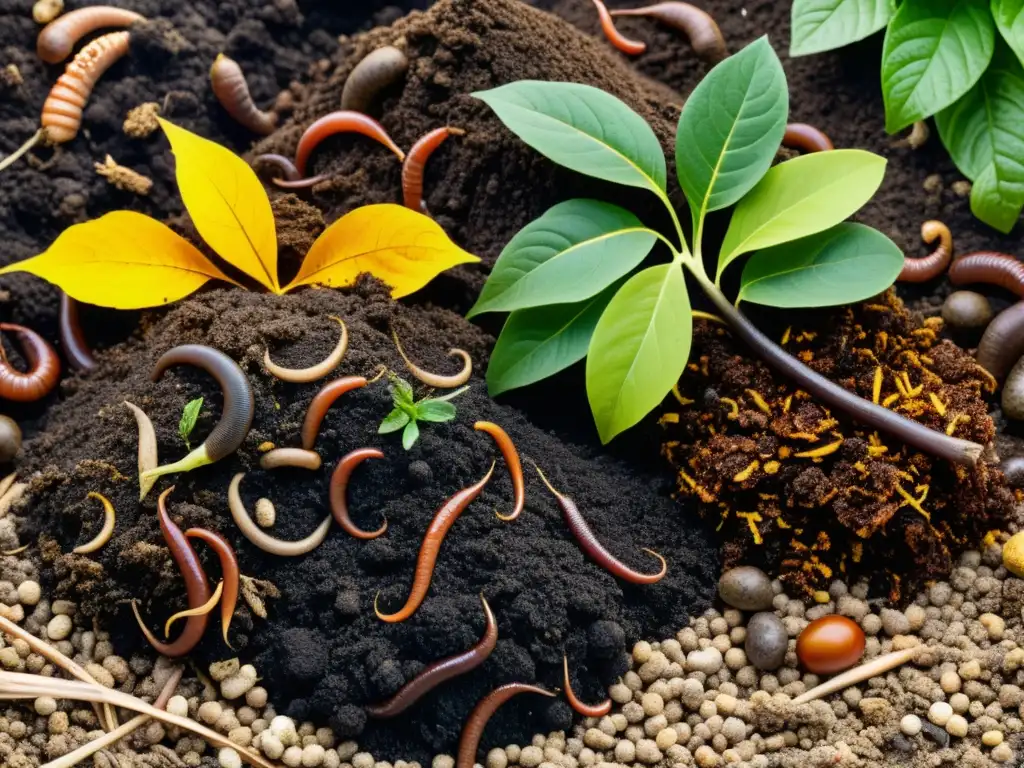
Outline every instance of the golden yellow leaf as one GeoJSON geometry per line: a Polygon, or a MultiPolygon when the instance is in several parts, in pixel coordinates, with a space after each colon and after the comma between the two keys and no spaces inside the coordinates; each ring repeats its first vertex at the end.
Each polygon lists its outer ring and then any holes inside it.
{"type": "Polygon", "coordinates": [[[249,165],[225,147],[198,136],[163,119],[158,119],[171,145],[176,162],[176,179],[182,199],[199,234],[216,253],[275,293],[280,293],[277,271],[277,243],[274,219],[270,203],[262,185],[249,165]]]}
{"type": "Polygon", "coordinates": [[[97,219],[67,228],[44,253],[0,269],[0,274],[23,271],[33,274],[57,285],[73,298],[85,303],[120,309],[136,309],[167,304],[189,295],[211,279],[219,279],[234,283],[190,243],[156,220],[139,213],[128,211],[114,211],[97,219]]]}
{"type": "Polygon", "coordinates": [[[302,285],[315,284],[337,287],[352,285],[360,274],[369,273],[391,286],[393,299],[406,296],[422,288],[440,272],[460,264],[479,262],[479,258],[463,250],[453,243],[438,224],[428,217],[403,206],[392,204],[376,204],[359,208],[342,217],[323,232],[310,249],[296,278],[285,288],[286,292],[302,285]]]}

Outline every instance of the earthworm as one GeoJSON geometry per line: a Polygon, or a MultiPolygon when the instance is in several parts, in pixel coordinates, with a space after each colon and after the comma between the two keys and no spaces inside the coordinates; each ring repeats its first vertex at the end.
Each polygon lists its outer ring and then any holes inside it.
{"type": "Polygon", "coordinates": [[[1015,420],[1024,419],[1024,357],[1016,361],[1006,378],[1001,395],[1001,407],[1004,415],[1008,418],[1015,420]]]}
{"type": "MultiPolygon", "coordinates": [[[[160,494],[158,501],[158,517],[161,531],[169,549],[185,581],[189,608],[196,608],[206,603],[212,594],[202,564],[187,538],[171,519],[166,507],[166,499],[173,490],[173,485],[160,494]]],[[[132,609],[140,627],[148,642],[161,654],[170,657],[177,657],[187,654],[198,644],[204,633],[208,622],[208,615],[188,617],[185,628],[174,643],[166,644],[159,641],[144,624],[135,600],[131,600],[132,609]]]]}
{"type": "Polygon", "coordinates": [[[950,267],[948,275],[951,282],[955,285],[974,283],[981,283],[995,285],[1015,293],[1019,297],[1024,298],[1024,264],[1012,255],[988,251],[979,251],[963,255],[954,261],[950,267]]]}
{"type": "Polygon", "coordinates": [[[461,349],[455,348],[449,349],[448,356],[459,356],[463,362],[463,369],[455,375],[444,375],[428,372],[412,363],[404,351],[394,330],[392,333],[394,341],[400,355],[413,376],[429,386],[437,388],[454,388],[465,384],[469,379],[472,373],[472,361],[469,354],[461,349]]]}
{"type": "Polygon", "coordinates": [[[92,540],[73,549],[74,554],[87,554],[97,551],[109,541],[114,530],[116,517],[113,505],[106,497],[96,492],[89,492],[87,498],[95,499],[101,502],[104,512],[104,522],[100,531],[92,540]]]}
{"type": "Polygon", "coordinates": [[[278,379],[292,383],[306,383],[314,381],[327,375],[340,363],[344,356],[348,345],[348,335],[347,326],[341,318],[332,315],[330,319],[337,321],[341,327],[341,333],[339,341],[331,353],[320,362],[312,366],[302,369],[286,368],[273,363],[270,357],[269,349],[265,350],[264,359],[264,365],[269,372],[278,379]]]}
{"type": "Polygon", "coordinates": [[[307,450],[312,450],[322,422],[329,408],[343,394],[366,385],[368,380],[361,376],[352,376],[336,379],[324,385],[318,393],[312,399],[305,415],[301,430],[301,437],[302,447],[307,450]]]}
{"type": "Polygon", "coordinates": [[[347,110],[342,110],[330,113],[313,122],[300,137],[296,151],[295,166],[301,177],[305,175],[307,161],[314,150],[325,138],[339,133],[352,132],[358,133],[378,141],[393,152],[401,163],[405,158],[405,154],[393,141],[382,126],[375,120],[359,112],[347,110]]]}
{"type": "Polygon", "coordinates": [[[450,135],[460,136],[465,134],[464,130],[448,126],[444,126],[426,134],[415,143],[407,155],[403,165],[402,174],[402,185],[404,202],[405,206],[419,212],[426,212],[426,208],[423,193],[424,166],[431,155],[450,135]]]}
{"type": "Polygon", "coordinates": [[[5,349],[0,344],[0,397],[17,402],[32,402],[40,399],[50,393],[57,384],[60,373],[60,365],[58,356],[51,346],[36,332],[24,326],[7,323],[0,323],[0,330],[14,333],[21,341],[23,353],[28,363],[29,370],[23,373],[14,368],[7,359],[5,349]]]}
{"type": "Polygon", "coordinates": [[[480,495],[493,473],[495,462],[492,461],[490,468],[484,477],[475,484],[457,492],[440,507],[427,530],[420,548],[412,586],[408,599],[402,609],[392,614],[381,614],[377,606],[379,591],[374,602],[374,610],[379,619],[389,623],[401,622],[410,617],[422,603],[429,589],[433,571],[442,542],[447,532],[470,503],[480,495]]]}
{"type": "Polygon", "coordinates": [[[477,703],[464,724],[459,743],[456,768],[473,768],[476,762],[476,755],[483,732],[490,718],[507,701],[517,695],[525,693],[532,693],[552,697],[556,694],[537,686],[520,683],[508,683],[497,688],[485,696],[477,703]]]}
{"type": "Polygon", "coordinates": [[[599,704],[595,705],[588,705],[579,700],[572,689],[569,671],[567,655],[563,655],[564,675],[564,690],[567,700],[574,711],[585,717],[602,717],[608,714],[612,707],[612,700],[607,698],[599,704]]]}
{"type": "Polygon", "coordinates": [[[240,580],[240,570],[235,550],[227,539],[219,533],[203,528],[191,528],[185,531],[185,537],[200,539],[210,546],[219,559],[222,575],[223,592],[221,606],[221,615],[223,638],[226,645],[231,648],[228,638],[228,631],[238,599],[240,580]]]}
{"type": "Polygon", "coordinates": [[[270,470],[282,467],[294,467],[315,470],[320,468],[322,461],[318,454],[310,450],[295,448],[275,448],[260,456],[260,466],[265,470],[270,470]]]}
{"type": "Polygon", "coordinates": [[[492,437],[497,445],[509,470],[514,492],[514,507],[511,513],[506,516],[497,513],[497,517],[503,521],[512,521],[519,517],[525,505],[525,488],[521,462],[517,451],[510,437],[499,425],[486,421],[477,421],[474,425],[474,429],[486,433],[492,437]]]}
{"type": "Polygon", "coordinates": [[[268,135],[274,130],[278,117],[273,113],[261,111],[255,104],[240,66],[237,62],[220,52],[211,67],[209,75],[212,88],[217,100],[233,119],[251,132],[261,135],[268,135]]]}
{"type": "Polygon", "coordinates": [[[803,123],[788,123],[785,128],[785,132],[782,141],[782,145],[792,149],[796,149],[808,153],[834,150],[834,146],[830,138],[823,132],[814,126],[803,123]]]}
{"type": "Polygon", "coordinates": [[[155,482],[156,478],[143,478],[146,472],[158,466],[157,442],[153,425],[147,414],[139,407],[125,400],[123,404],[131,410],[136,420],[139,434],[138,459],[138,470],[140,478],[140,501],[144,499],[155,482]]]}
{"type": "Polygon", "coordinates": [[[936,220],[924,221],[921,227],[921,237],[924,242],[930,244],[939,239],[939,245],[929,256],[921,258],[912,258],[905,255],[903,267],[896,281],[917,283],[929,281],[943,273],[949,264],[953,254],[953,242],[950,230],[944,223],[936,220]]]}
{"type": "Polygon", "coordinates": [[[716,22],[709,14],[687,3],[681,2],[664,2],[641,8],[612,11],[610,15],[614,17],[625,16],[646,16],[652,18],[685,34],[698,57],[712,64],[716,64],[725,59],[729,54],[724,38],[716,22]]]}
{"type": "MultiPolygon", "coordinates": [[[[293,162],[288,158],[280,154],[266,153],[254,157],[251,164],[254,166],[261,165],[265,165],[274,167],[284,175],[284,180],[289,181],[294,181],[299,179],[300,175],[293,162]]],[[[277,184],[281,179],[276,178],[272,180],[277,184]]]]}
{"type": "Polygon", "coordinates": [[[667,563],[661,555],[649,548],[642,549],[661,561],[661,569],[653,574],[646,574],[631,569],[612,555],[598,540],[572,500],[555,489],[540,469],[534,465],[544,483],[556,498],[561,508],[567,525],[583,551],[602,567],[617,577],[634,584],[652,584],[662,579],[667,574],[667,563]]]}
{"type": "Polygon", "coordinates": [[[175,347],[164,353],[157,362],[150,377],[154,381],[158,381],[169,367],[177,365],[193,365],[204,370],[215,378],[222,389],[224,402],[222,417],[203,443],[179,461],[144,473],[143,477],[149,478],[180,471],[188,471],[197,467],[212,463],[231,454],[241,445],[251,426],[254,410],[254,398],[250,383],[238,364],[222,352],[206,345],[189,344],[175,347]]]}
{"type": "Polygon", "coordinates": [[[850,686],[881,675],[889,670],[912,660],[922,649],[923,645],[913,647],[879,656],[861,665],[834,677],[794,698],[791,703],[795,705],[803,704],[844,689],[850,686]]]}
{"type": "Polygon", "coordinates": [[[284,189],[307,189],[327,180],[331,177],[327,174],[320,174],[316,176],[305,178],[297,178],[293,180],[272,179],[272,182],[278,187],[284,189]]]}
{"type": "Polygon", "coordinates": [[[264,533],[251,518],[242,501],[240,494],[240,484],[245,473],[237,473],[230,483],[228,494],[229,508],[233,518],[244,536],[262,550],[280,556],[298,556],[311,551],[321,544],[327,536],[332,519],[330,515],[308,536],[298,541],[284,541],[264,533]]]}
{"type": "Polygon", "coordinates": [[[362,448],[351,451],[340,459],[332,475],[329,488],[329,495],[331,508],[334,518],[338,523],[349,535],[361,540],[370,540],[378,537],[386,531],[388,524],[386,517],[380,528],[375,531],[365,531],[356,526],[350,517],[347,501],[347,488],[352,473],[356,467],[364,461],[371,458],[384,458],[383,452],[374,448],[362,448]]]}
{"type": "Polygon", "coordinates": [[[402,51],[392,46],[384,46],[373,51],[362,59],[353,69],[346,80],[341,97],[341,109],[365,112],[378,94],[402,77],[408,68],[408,59],[402,51]]]}
{"type": "Polygon", "coordinates": [[[93,6],[72,11],[65,14],[42,29],[37,38],[37,55],[43,61],[50,64],[55,64],[67,58],[79,40],[97,29],[128,26],[145,18],[139,14],[125,9],[108,6],[93,6]]]}
{"type": "Polygon", "coordinates": [[[613,18],[604,4],[601,0],[593,0],[598,13],[602,30],[609,42],[622,53],[629,55],[638,55],[643,53],[647,47],[645,43],[632,40],[622,35],[615,27],[613,18]]]}
{"type": "Polygon", "coordinates": [[[164,629],[165,637],[168,637],[172,626],[177,620],[187,618],[194,616],[208,615],[220,600],[223,592],[223,581],[217,583],[217,585],[210,598],[205,604],[196,608],[186,609],[172,615],[166,620],[164,629]]]}
{"type": "Polygon", "coordinates": [[[61,291],[59,318],[59,328],[61,344],[68,362],[73,369],[81,371],[92,370],[95,366],[95,361],[84,337],[79,318],[78,303],[65,293],[61,291]]]}
{"type": "Polygon", "coordinates": [[[446,681],[467,673],[483,664],[494,650],[498,637],[498,627],[494,614],[482,593],[480,597],[485,616],[485,630],[479,641],[467,651],[442,659],[431,664],[405,685],[392,697],[378,705],[371,705],[366,708],[369,715],[376,718],[389,718],[394,717],[406,711],[424,696],[446,681]]]}

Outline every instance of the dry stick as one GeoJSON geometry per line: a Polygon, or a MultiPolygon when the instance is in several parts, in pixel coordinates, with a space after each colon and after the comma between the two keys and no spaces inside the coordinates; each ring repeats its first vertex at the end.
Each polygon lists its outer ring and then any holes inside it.
{"type": "Polygon", "coordinates": [[[793,699],[791,703],[795,705],[806,703],[879,675],[912,660],[925,646],[919,645],[910,648],[893,652],[876,658],[862,665],[830,679],[793,699]]]}

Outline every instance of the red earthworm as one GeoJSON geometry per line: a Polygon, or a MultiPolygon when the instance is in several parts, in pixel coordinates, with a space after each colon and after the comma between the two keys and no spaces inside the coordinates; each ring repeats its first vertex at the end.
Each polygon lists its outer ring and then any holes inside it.
{"type": "Polygon", "coordinates": [[[73,369],[81,371],[92,370],[95,366],[95,361],[84,337],[79,318],[78,303],[65,293],[61,291],[59,319],[59,326],[61,345],[68,362],[73,369]]]}
{"type": "Polygon", "coordinates": [[[325,138],[340,133],[355,132],[376,140],[392,151],[398,158],[400,162],[405,160],[405,154],[393,141],[382,126],[377,121],[362,113],[348,110],[342,110],[330,113],[313,122],[300,137],[296,151],[295,166],[300,175],[305,175],[307,161],[314,150],[325,138]]]}
{"type": "Polygon", "coordinates": [[[474,425],[474,429],[486,433],[492,437],[497,445],[509,470],[514,492],[514,507],[511,513],[507,516],[497,513],[497,517],[503,521],[512,521],[519,517],[525,505],[525,488],[521,462],[517,451],[510,437],[499,425],[485,421],[477,421],[474,425]]]}
{"type": "Polygon", "coordinates": [[[60,373],[60,363],[56,352],[38,333],[24,326],[7,323],[0,323],[0,331],[12,332],[21,342],[23,353],[28,363],[29,370],[23,373],[14,368],[7,359],[5,350],[0,343],[0,398],[20,402],[32,402],[40,399],[50,393],[57,384],[60,373]]]}
{"type": "Polygon", "coordinates": [[[302,447],[307,450],[312,450],[322,422],[328,410],[341,395],[364,386],[368,383],[366,378],[361,376],[352,376],[339,378],[325,384],[313,398],[307,410],[301,429],[301,435],[302,447]]]}
{"type": "Polygon", "coordinates": [[[729,54],[724,38],[715,20],[704,11],[684,2],[663,2],[642,8],[612,11],[610,15],[614,17],[625,16],[647,16],[686,34],[697,56],[710,63],[715,64],[725,59],[729,54]]]}
{"type": "Polygon", "coordinates": [[[278,187],[284,189],[308,189],[331,178],[329,174],[320,174],[316,176],[304,178],[297,178],[293,180],[272,179],[272,182],[278,187]]]}
{"type": "MultiPolygon", "coordinates": [[[[288,158],[280,154],[268,153],[255,156],[252,160],[251,165],[255,166],[260,165],[272,166],[284,175],[284,181],[294,181],[299,179],[300,175],[293,162],[288,158]]],[[[275,177],[273,181],[277,183],[283,180],[275,177]]]]}
{"type": "Polygon", "coordinates": [[[307,469],[315,471],[320,468],[322,461],[320,455],[313,451],[299,448],[275,448],[262,455],[260,461],[261,469],[270,470],[282,467],[294,467],[307,469]]]}
{"type": "Polygon", "coordinates": [[[218,557],[222,573],[223,589],[221,604],[221,614],[223,638],[226,645],[231,648],[228,638],[228,631],[238,599],[240,583],[240,571],[236,553],[229,541],[222,534],[203,528],[191,528],[185,531],[185,536],[189,538],[197,538],[207,543],[218,557]]]}
{"type": "MultiPolygon", "coordinates": [[[[197,608],[203,605],[210,599],[211,593],[206,575],[201,562],[185,535],[171,519],[166,508],[166,499],[174,489],[173,485],[160,494],[158,501],[158,517],[161,531],[169,549],[185,581],[189,608],[197,608]]],[[[199,642],[205,632],[208,621],[208,614],[192,616],[187,619],[185,627],[178,639],[172,643],[166,644],[159,641],[144,624],[135,600],[132,600],[132,608],[139,625],[148,642],[161,654],[170,657],[182,656],[190,652],[199,642]]]]}
{"type": "Polygon", "coordinates": [[[976,359],[979,365],[991,374],[999,382],[1003,381],[1016,361],[1024,354],[1024,301],[1015,304],[996,315],[986,328],[978,345],[976,359]]]}
{"type": "Polygon", "coordinates": [[[67,58],[78,41],[95,30],[108,27],[124,27],[145,19],[139,14],[125,9],[108,6],[92,6],[69,12],[50,23],[40,31],[37,40],[37,55],[43,61],[50,64],[55,64],[67,58]]]}
{"type": "Polygon", "coordinates": [[[408,69],[408,59],[402,51],[392,46],[384,46],[373,51],[362,59],[353,69],[345,81],[341,98],[341,109],[366,112],[376,95],[399,79],[408,69]]]}
{"type": "Polygon", "coordinates": [[[929,281],[943,273],[949,264],[953,254],[953,242],[950,230],[944,223],[936,220],[930,220],[923,223],[921,227],[921,237],[924,242],[930,244],[939,239],[939,245],[929,256],[921,258],[905,257],[903,268],[897,278],[898,281],[916,283],[929,281]]]}
{"type": "Polygon", "coordinates": [[[337,321],[342,329],[339,340],[332,352],[320,362],[312,366],[301,369],[288,368],[275,364],[270,357],[269,349],[265,349],[264,360],[264,365],[271,374],[284,381],[292,383],[307,383],[323,377],[327,375],[338,366],[343,358],[348,347],[348,335],[347,326],[341,318],[336,316],[330,316],[330,319],[337,321]]]}
{"type": "Polygon", "coordinates": [[[251,132],[261,135],[267,135],[273,131],[277,122],[276,114],[260,110],[255,104],[240,66],[237,62],[220,52],[211,67],[209,75],[214,94],[221,105],[233,119],[251,132]]]}
{"type": "Polygon", "coordinates": [[[355,468],[364,461],[371,458],[384,458],[384,453],[374,448],[360,448],[352,451],[340,459],[332,475],[329,488],[329,497],[333,516],[338,523],[349,535],[361,540],[370,540],[378,537],[386,531],[388,524],[386,517],[380,528],[375,531],[365,531],[357,526],[351,519],[348,508],[347,499],[347,489],[350,477],[355,468]]]}
{"type": "Polygon", "coordinates": [[[602,717],[608,714],[612,707],[612,700],[607,698],[599,704],[595,705],[588,705],[579,700],[572,689],[569,671],[567,656],[563,654],[564,672],[564,690],[567,700],[574,711],[585,717],[602,717]]]}
{"type": "Polygon", "coordinates": [[[381,614],[377,606],[379,591],[374,602],[374,610],[379,619],[389,623],[401,622],[410,617],[422,603],[429,589],[433,571],[442,542],[447,532],[470,503],[480,495],[493,473],[495,464],[493,460],[490,468],[485,476],[475,484],[456,493],[439,508],[427,530],[420,548],[412,586],[408,599],[402,609],[392,614],[381,614]]]}
{"type": "Polygon", "coordinates": [[[796,149],[808,153],[834,150],[834,146],[830,138],[823,132],[814,126],[803,123],[788,123],[785,128],[785,132],[782,141],[782,145],[792,149],[796,149]]]}
{"type": "Polygon", "coordinates": [[[388,700],[378,705],[371,705],[366,708],[369,715],[376,718],[391,718],[403,713],[428,693],[447,681],[467,673],[483,664],[494,650],[498,637],[498,627],[493,613],[482,593],[480,597],[485,615],[485,630],[479,641],[467,651],[440,660],[429,665],[388,700]]]}
{"type": "Polygon", "coordinates": [[[473,768],[476,762],[476,755],[483,732],[490,718],[507,701],[517,695],[525,693],[532,693],[552,697],[556,694],[537,686],[520,683],[508,683],[497,688],[482,698],[476,705],[464,724],[459,743],[456,768],[473,768]]]}
{"type": "Polygon", "coordinates": [[[988,251],[978,251],[958,257],[950,267],[948,275],[951,282],[955,285],[974,283],[981,283],[995,285],[1015,293],[1019,297],[1024,298],[1024,265],[1016,258],[1007,254],[988,251]]]}
{"type": "Polygon", "coordinates": [[[415,143],[407,155],[403,165],[402,174],[402,187],[405,206],[419,212],[427,212],[423,197],[424,166],[431,155],[450,135],[459,136],[466,134],[464,130],[457,128],[446,126],[434,130],[426,134],[415,143]]]}
{"type": "Polygon", "coordinates": [[[629,39],[622,35],[615,27],[613,18],[604,4],[601,0],[593,0],[598,13],[602,30],[609,42],[621,52],[628,55],[638,55],[643,53],[647,47],[645,43],[629,39]]]}
{"type": "Polygon", "coordinates": [[[544,483],[556,498],[561,508],[567,525],[579,544],[582,550],[606,570],[625,581],[636,584],[652,584],[662,579],[667,574],[667,563],[661,555],[649,548],[642,549],[661,561],[661,569],[653,574],[646,574],[631,569],[612,555],[598,540],[572,500],[555,489],[540,469],[534,465],[544,483]]]}

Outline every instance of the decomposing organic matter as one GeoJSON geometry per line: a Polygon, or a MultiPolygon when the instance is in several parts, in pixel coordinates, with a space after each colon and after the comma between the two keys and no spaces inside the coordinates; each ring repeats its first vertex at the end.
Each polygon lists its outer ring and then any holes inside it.
{"type": "Polygon", "coordinates": [[[615,27],[614,20],[602,0],[592,0],[598,13],[602,30],[609,42],[622,53],[629,55],[638,55],[643,53],[647,47],[645,43],[632,40],[624,36],[615,27]]]}
{"type": "Polygon", "coordinates": [[[0,332],[12,333],[20,340],[23,353],[28,363],[29,369],[26,373],[16,369],[7,358],[6,352],[0,343],[0,398],[20,402],[33,402],[46,396],[56,387],[60,373],[60,365],[58,356],[51,346],[36,332],[26,327],[10,323],[0,323],[0,332]]]}
{"type": "Polygon", "coordinates": [[[340,459],[332,475],[329,490],[330,505],[334,518],[347,533],[355,538],[363,540],[370,540],[378,537],[387,531],[388,523],[386,517],[380,528],[374,531],[366,531],[358,527],[352,520],[348,509],[347,492],[351,475],[357,466],[367,459],[384,457],[383,451],[372,448],[362,448],[351,451],[340,459]]]}
{"type": "Polygon", "coordinates": [[[567,655],[563,655],[564,692],[569,703],[573,710],[584,717],[590,717],[599,718],[608,714],[611,710],[613,701],[609,698],[607,698],[597,705],[587,705],[578,698],[572,689],[567,655]]]}
{"type": "Polygon", "coordinates": [[[410,150],[403,163],[402,178],[403,201],[405,206],[414,210],[426,213],[426,205],[423,199],[423,184],[425,164],[433,152],[450,136],[459,136],[465,133],[462,129],[448,126],[444,126],[426,134],[417,141],[410,150]]]}
{"type": "Polygon", "coordinates": [[[348,328],[340,317],[330,317],[338,322],[341,327],[341,334],[338,342],[334,349],[321,362],[302,369],[287,368],[273,363],[270,357],[269,349],[264,351],[264,366],[275,377],[290,383],[307,383],[322,378],[327,375],[338,366],[344,357],[348,344],[348,328]]]}
{"type": "Polygon", "coordinates": [[[195,538],[205,542],[217,555],[221,569],[223,590],[221,602],[221,617],[223,638],[226,645],[231,647],[228,637],[229,628],[237,602],[240,584],[240,570],[235,550],[227,539],[222,535],[214,531],[202,528],[190,528],[185,531],[186,538],[195,538]]]}
{"type": "Polygon", "coordinates": [[[373,51],[362,59],[353,69],[346,80],[342,92],[340,105],[342,110],[349,110],[366,113],[379,94],[403,77],[408,68],[408,59],[402,51],[393,46],[383,46],[373,51]]]}
{"type": "Polygon", "coordinates": [[[89,492],[88,497],[99,501],[103,507],[104,515],[104,521],[101,529],[93,539],[86,543],[75,547],[72,551],[77,554],[88,554],[98,550],[108,542],[114,530],[116,519],[114,505],[104,496],[97,492],[89,492]]]}
{"type": "Polygon", "coordinates": [[[276,126],[277,120],[276,114],[262,111],[255,105],[243,72],[237,62],[222,53],[217,56],[210,70],[210,80],[213,91],[218,101],[233,119],[251,132],[261,135],[266,135],[272,132],[276,126]]]}
{"type": "Polygon", "coordinates": [[[632,16],[645,16],[656,20],[685,34],[698,57],[711,64],[717,64],[729,55],[726,43],[717,23],[708,13],[688,3],[682,2],[662,2],[649,6],[632,9],[619,9],[611,12],[611,17],[632,16]]]}

